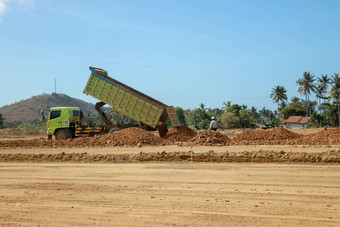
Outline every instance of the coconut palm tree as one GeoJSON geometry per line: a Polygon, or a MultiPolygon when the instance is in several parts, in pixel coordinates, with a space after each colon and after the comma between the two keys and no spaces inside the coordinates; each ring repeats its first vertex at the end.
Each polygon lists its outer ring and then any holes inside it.
{"type": "Polygon", "coordinates": [[[283,105],[287,99],[287,90],[283,87],[285,86],[275,86],[272,90],[271,95],[270,93],[270,98],[272,98],[273,102],[277,103],[278,105],[278,113],[280,110],[280,106],[284,106],[283,105]]]}
{"type": "Polygon", "coordinates": [[[223,102],[223,110],[226,112],[231,112],[229,110],[231,109],[231,105],[232,101],[227,101],[227,103],[225,102],[223,102]]]}
{"type": "Polygon", "coordinates": [[[332,85],[333,85],[329,92],[328,92],[330,95],[328,99],[330,100],[333,99],[335,103],[336,103],[338,107],[338,111],[339,125],[340,127],[340,79],[339,74],[338,74],[333,77],[332,85]]]}
{"type": "Polygon", "coordinates": [[[331,82],[331,78],[326,74],[327,75],[321,75],[321,77],[318,77],[317,80],[318,83],[316,89],[316,96],[319,100],[319,106],[320,104],[320,99],[328,99],[325,96],[326,91],[327,93],[328,86],[331,82]]]}
{"type": "Polygon", "coordinates": [[[291,98],[291,102],[300,102],[300,99],[297,97],[295,96],[291,98]]]}
{"type": "Polygon", "coordinates": [[[339,73],[334,73],[332,76],[331,80],[330,78],[330,84],[334,85],[339,78],[340,78],[339,73]]]}
{"type": "Polygon", "coordinates": [[[325,74],[325,76],[323,73],[320,78],[319,76],[317,79],[317,81],[319,86],[325,91],[327,91],[328,86],[331,82],[331,78],[327,76],[329,75],[325,74]]]}
{"type": "Polygon", "coordinates": [[[204,112],[205,110],[205,106],[202,102],[200,105],[200,107],[204,112]]]}
{"type": "Polygon", "coordinates": [[[299,85],[298,91],[300,92],[301,96],[305,94],[307,106],[307,114],[308,112],[310,117],[311,115],[311,110],[309,100],[309,96],[311,93],[312,92],[316,92],[316,86],[314,83],[315,80],[314,75],[309,72],[304,72],[303,77],[297,80],[297,84],[299,85]]]}

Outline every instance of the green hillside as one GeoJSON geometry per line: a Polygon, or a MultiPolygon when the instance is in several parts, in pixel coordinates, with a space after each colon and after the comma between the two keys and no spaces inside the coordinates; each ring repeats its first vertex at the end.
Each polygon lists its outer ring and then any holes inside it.
{"type": "Polygon", "coordinates": [[[7,123],[12,123],[18,125],[39,123],[41,119],[40,111],[43,110],[46,118],[50,107],[69,106],[80,107],[84,113],[91,113],[95,112],[94,106],[95,105],[84,101],[74,98],[64,94],[51,93],[53,94],[45,94],[34,96],[28,99],[19,101],[13,104],[0,107],[0,112],[7,123]]]}

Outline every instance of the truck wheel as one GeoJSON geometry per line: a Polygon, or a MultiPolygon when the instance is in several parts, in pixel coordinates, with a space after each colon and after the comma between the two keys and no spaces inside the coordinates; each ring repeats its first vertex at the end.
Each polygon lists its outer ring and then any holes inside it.
{"type": "Polygon", "coordinates": [[[69,138],[69,134],[67,130],[61,129],[57,131],[55,135],[55,139],[58,140],[65,140],[69,138]]]}

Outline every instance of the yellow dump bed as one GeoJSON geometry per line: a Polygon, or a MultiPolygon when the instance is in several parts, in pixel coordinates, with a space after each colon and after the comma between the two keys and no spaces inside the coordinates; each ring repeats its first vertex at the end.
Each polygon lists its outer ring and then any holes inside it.
{"type": "Polygon", "coordinates": [[[155,128],[161,118],[164,123],[168,116],[166,109],[168,106],[126,85],[108,76],[107,72],[105,70],[93,67],[90,67],[91,73],[83,93],[90,95],[99,100],[113,107],[115,111],[116,111],[130,118],[148,125],[155,128]]]}

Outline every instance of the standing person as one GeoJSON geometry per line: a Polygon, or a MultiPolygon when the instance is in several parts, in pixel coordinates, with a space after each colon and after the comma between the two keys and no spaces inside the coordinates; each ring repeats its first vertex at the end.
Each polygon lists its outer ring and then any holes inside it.
{"type": "Polygon", "coordinates": [[[42,109],[40,112],[42,119],[41,117],[42,121],[45,121],[44,111],[42,109]]]}
{"type": "Polygon", "coordinates": [[[211,121],[210,125],[209,130],[214,130],[215,131],[219,128],[221,128],[220,124],[216,121],[214,116],[211,117],[211,121]]]}

